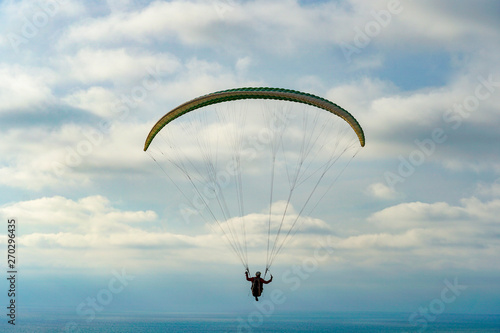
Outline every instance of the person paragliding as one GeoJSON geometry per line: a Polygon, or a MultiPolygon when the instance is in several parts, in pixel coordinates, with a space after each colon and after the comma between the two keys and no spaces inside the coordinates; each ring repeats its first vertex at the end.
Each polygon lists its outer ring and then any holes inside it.
{"type": "Polygon", "coordinates": [[[267,284],[271,282],[273,280],[273,276],[271,274],[271,278],[267,281],[262,278],[261,277],[261,272],[257,271],[255,277],[249,277],[249,270],[245,271],[246,279],[252,283],[251,290],[252,290],[252,294],[255,298],[256,301],[258,301],[258,297],[260,297],[262,293],[263,289],[263,284],[267,284]]]}
{"type": "Polygon", "coordinates": [[[365,136],[360,124],[347,110],[326,99],[309,93],[288,89],[265,87],[243,87],[214,92],[203,95],[181,104],[162,116],[151,129],[144,143],[144,148],[189,204],[181,213],[187,223],[193,214],[195,219],[206,223],[215,232],[221,234],[246,270],[246,279],[252,283],[252,295],[257,300],[262,295],[263,285],[272,282],[272,275],[268,281],[264,280],[275,259],[305,222],[314,226],[313,212],[323,198],[327,197],[336,180],[365,143],[365,136]],[[264,279],[258,274],[251,278],[248,270],[249,254],[261,257],[267,244],[264,279]],[[262,237],[264,233],[263,226],[267,229],[267,243],[262,237]]]}

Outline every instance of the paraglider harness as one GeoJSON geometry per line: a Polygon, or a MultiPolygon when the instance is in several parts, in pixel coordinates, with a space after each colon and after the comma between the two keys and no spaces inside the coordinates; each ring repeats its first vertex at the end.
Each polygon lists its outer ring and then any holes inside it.
{"type": "Polygon", "coordinates": [[[251,288],[252,292],[253,297],[257,297],[261,296],[263,289],[263,284],[262,280],[259,275],[258,277],[254,277],[251,288]]]}
{"type": "MultiPolygon", "coordinates": [[[[263,285],[265,281],[262,277],[261,279],[261,273],[257,272],[255,277],[252,278],[252,283],[251,287],[252,295],[257,298],[261,296],[263,291],[263,285]]],[[[247,276],[247,280],[250,273],[250,272],[247,266],[246,272],[247,276]]],[[[269,270],[267,267],[264,275],[264,279],[269,270]]]]}

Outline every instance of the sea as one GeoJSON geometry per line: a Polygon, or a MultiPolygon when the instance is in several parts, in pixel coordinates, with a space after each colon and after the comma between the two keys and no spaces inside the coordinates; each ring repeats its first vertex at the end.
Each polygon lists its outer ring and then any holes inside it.
{"type": "Polygon", "coordinates": [[[377,332],[397,332],[401,333],[420,332],[453,332],[457,333],[466,332],[500,332],[500,315],[444,314],[437,316],[420,316],[416,318],[407,313],[375,313],[371,312],[353,313],[293,313],[268,315],[257,312],[244,315],[225,313],[127,313],[99,315],[91,319],[83,319],[73,315],[57,315],[46,313],[30,313],[16,318],[15,326],[8,324],[6,318],[0,325],[0,332],[132,332],[219,332],[346,332],[350,333],[377,332]]]}

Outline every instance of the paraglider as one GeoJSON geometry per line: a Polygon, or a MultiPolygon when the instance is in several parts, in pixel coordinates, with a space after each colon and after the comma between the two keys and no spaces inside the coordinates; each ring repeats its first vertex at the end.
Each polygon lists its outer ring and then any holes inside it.
{"type": "Polygon", "coordinates": [[[325,198],[337,179],[365,142],[364,132],[355,118],[344,109],[328,100],[311,94],[280,88],[238,88],[207,94],[180,105],[163,116],[152,128],[146,139],[144,148],[158,165],[168,179],[172,181],[187,203],[180,211],[185,220],[195,218],[205,222],[215,231],[220,232],[247,271],[249,267],[249,248],[257,257],[266,259],[264,278],[277,256],[303,224],[308,225],[312,223],[311,213],[316,209],[321,200],[325,198]]]}
{"type": "Polygon", "coordinates": [[[271,278],[267,281],[262,278],[261,277],[261,272],[257,271],[255,277],[249,277],[249,270],[245,271],[246,279],[246,280],[251,282],[252,283],[251,287],[252,295],[254,296],[256,301],[258,301],[258,296],[259,298],[262,294],[263,290],[263,284],[268,284],[273,281],[273,277],[271,274],[271,278]]]}

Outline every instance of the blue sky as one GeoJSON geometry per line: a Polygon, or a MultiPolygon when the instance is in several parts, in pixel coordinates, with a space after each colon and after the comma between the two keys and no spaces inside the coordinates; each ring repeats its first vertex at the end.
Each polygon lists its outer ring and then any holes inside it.
{"type": "Polygon", "coordinates": [[[13,216],[19,220],[20,264],[23,307],[61,307],[74,312],[82,302],[107,288],[115,273],[124,270],[132,277],[103,311],[253,311],[253,306],[239,261],[207,227],[183,222],[177,194],[142,148],[150,128],[165,112],[190,99],[217,90],[246,86],[282,87],[309,92],[329,99],[350,111],[363,126],[367,142],[337,183],[329,202],[323,202],[313,217],[325,225],[327,232],[300,235],[294,249],[286,249],[273,269],[275,280],[265,291],[281,290],[287,298],[275,311],[301,310],[344,311],[404,311],[411,313],[437,299],[449,281],[468,287],[446,306],[446,312],[500,313],[499,262],[500,164],[498,143],[500,122],[499,3],[495,1],[320,1],[270,0],[144,1],[122,0],[96,1],[49,0],[0,2],[0,130],[0,214],[3,220],[13,216]],[[293,269],[307,264],[321,244],[327,244],[332,252],[301,278],[293,269]],[[133,94],[149,83],[145,96],[133,94]]]}

